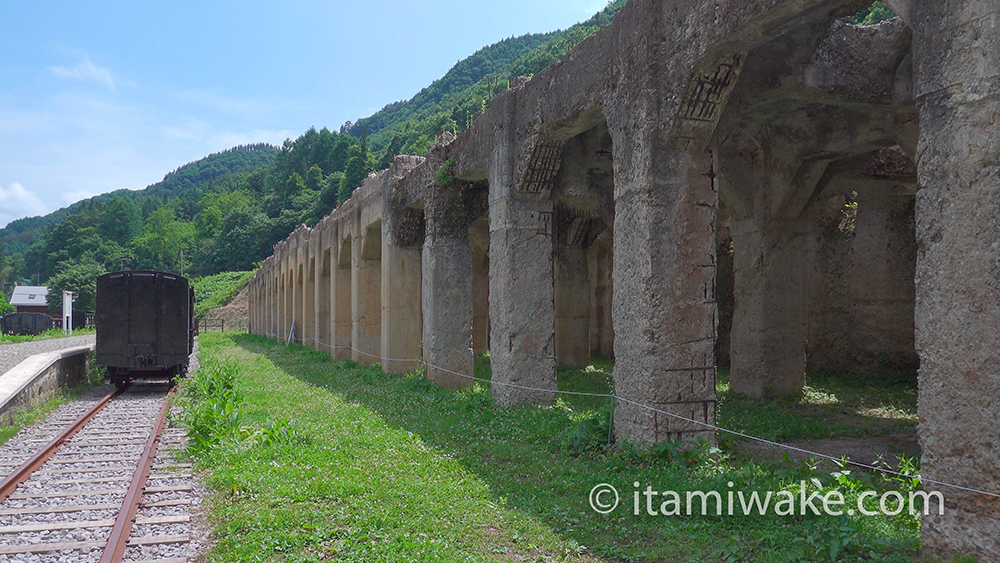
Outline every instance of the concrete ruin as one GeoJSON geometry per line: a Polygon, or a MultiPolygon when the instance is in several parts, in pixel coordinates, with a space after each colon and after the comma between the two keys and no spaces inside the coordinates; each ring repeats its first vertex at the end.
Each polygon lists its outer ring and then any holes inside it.
{"type": "MultiPolygon", "coordinates": [[[[557,365],[585,365],[592,355],[615,355],[614,391],[621,400],[615,414],[616,439],[642,442],[714,437],[716,356],[731,367],[731,389],[759,397],[800,391],[806,368],[869,370],[887,360],[913,370],[919,358],[919,427],[924,478],[1000,492],[1000,445],[995,430],[1000,402],[1000,6],[995,0],[889,0],[899,18],[873,26],[852,26],[841,19],[865,7],[869,0],[632,0],[609,25],[532,79],[517,79],[457,140],[445,135],[426,157],[399,156],[390,169],[367,179],[351,198],[312,228],[303,226],[278,245],[251,282],[251,332],[304,343],[362,363],[379,362],[388,373],[409,372],[428,362],[427,377],[445,388],[470,385],[474,354],[490,349],[494,399],[503,406],[553,402],[557,365]],[[717,281],[730,292],[731,315],[717,305],[717,281]],[[715,348],[720,325],[727,332],[715,348]]],[[[971,553],[992,561],[1000,551],[1000,499],[944,487],[946,512],[923,519],[924,550],[933,554],[971,553]]]]}

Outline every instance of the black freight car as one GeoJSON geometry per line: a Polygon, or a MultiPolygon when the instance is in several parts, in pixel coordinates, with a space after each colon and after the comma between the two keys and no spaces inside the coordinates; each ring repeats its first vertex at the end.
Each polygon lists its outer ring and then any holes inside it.
{"type": "Polygon", "coordinates": [[[19,312],[21,313],[10,313],[2,317],[2,333],[10,335],[36,335],[55,327],[55,320],[49,315],[43,313],[39,313],[19,312]]]}
{"type": "Polygon", "coordinates": [[[120,387],[133,378],[160,378],[183,374],[186,370],[194,336],[193,290],[186,278],[173,274],[154,271],[122,271],[101,275],[97,280],[97,302],[95,320],[97,333],[96,344],[96,362],[106,368],[106,377],[120,387]]]}

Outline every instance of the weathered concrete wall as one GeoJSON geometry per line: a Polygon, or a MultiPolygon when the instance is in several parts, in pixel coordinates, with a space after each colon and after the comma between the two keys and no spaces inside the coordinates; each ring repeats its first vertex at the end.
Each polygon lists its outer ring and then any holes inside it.
{"type": "MultiPolygon", "coordinates": [[[[915,347],[920,356],[920,424],[924,476],[999,491],[997,444],[987,439],[1000,413],[998,249],[1000,245],[996,121],[1000,111],[1000,8],[990,0],[891,0],[904,17],[864,28],[839,20],[868,4],[868,0],[631,0],[611,24],[531,79],[516,79],[459,138],[444,134],[425,159],[398,157],[394,168],[368,178],[353,196],[312,229],[303,226],[276,247],[254,281],[255,330],[283,340],[295,321],[297,338],[322,335],[327,322],[335,356],[423,356],[429,377],[443,386],[467,385],[474,355],[489,337],[493,397],[501,405],[541,404],[555,400],[557,361],[580,365],[593,353],[615,352],[616,438],[646,442],[714,436],[716,342],[718,249],[727,237],[716,231],[721,200],[732,241],[732,325],[729,349],[732,389],[760,396],[799,392],[803,384],[808,349],[812,365],[844,363],[868,370],[875,348],[905,351],[912,242],[900,223],[909,212],[901,199],[862,196],[854,243],[837,250],[814,236],[818,210],[850,180],[858,159],[896,145],[916,163],[915,347]],[[846,333],[866,340],[860,357],[846,358],[830,342],[847,340],[846,333]],[[835,304],[873,287],[852,311],[835,304]],[[831,321],[825,333],[809,318],[812,310],[831,321]],[[309,284],[314,282],[312,306],[330,310],[307,312],[309,284]],[[846,272],[835,272],[834,261],[849,264],[846,272]],[[861,331],[840,330],[862,320],[861,331]],[[817,300],[817,291],[837,298],[817,300]]],[[[925,546],[936,553],[1000,551],[1000,507],[988,497],[948,492],[949,515],[924,520],[925,546]]],[[[410,370],[413,361],[402,357],[390,370],[410,370]]]]}
{"type": "Polygon", "coordinates": [[[872,193],[859,184],[856,206],[845,208],[844,197],[831,198],[829,213],[814,225],[816,253],[810,288],[810,307],[808,327],[807,365],[810,370],[840,371],[860,374],[903,373],[915,375],[919,362],[914,345],[913,319],[914,307],[914,271],[916,260],[916,240],[914,230],[914,200],[912,188],[906,187],[897,194],[872,193]]]}
{"type": "Polygon", "coordinates": [[[4,374],[0,381],[0,425],[7,426],[12,424],[19,411],[28,410],[43,403],[54,395],[59,389],[73,384],[85,377],[88,369],[88,354],[93,350],[93,346],[80,346],[31,356],[4,374]]]}
{"type": "Polygon", "coordinates": [[[613,356],[614,335],[612,313],[613,291],[612,275],[613,269],[613,240],[609,232],[606,236],[598,238],[588,249],[588,268],[590,280],[590,313],[589,317],[590,327],[589,335],[590,339],[590,352],[592,356],[608,357],[613,356]]]}

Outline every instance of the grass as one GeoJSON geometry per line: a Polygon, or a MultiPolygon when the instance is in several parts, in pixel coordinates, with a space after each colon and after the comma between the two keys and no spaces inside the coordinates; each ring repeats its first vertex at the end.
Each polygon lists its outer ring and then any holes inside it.
{"type": "MultiPolygon", "coordinates": [[[[58,338],[61,338],[66,336],[61,329],[52,329],[36,335],[14,335],[0,334],[0,345],[4,344],[17,343],[58,338]]],[[[77,329],[73,330],[72,336],[91,334],[95,334],[96,330],[92,327],[91,328],[77,329]]]]}
{"type": "Polygon", "coordinates": [[[22,429],[44,419],[49,414],[57,408],[77,398],[82,390],[90,386],[103,382],[103,371],[94,360],[94,353],[92,350],[88,361],[90,368],[84,379],[73,386],[59,389],[45,402],[29,409],[17,409],[13,422],[10,426],[0,427],[0,445],[5,443],[22,429]]]}
{"type": "Polygon", "coordinates": [[[15,415],[13,423],[10,426],[0,427],[0,444],[4,444],[26,426],[29,426],[41,420],[53,411],[60,406],[69,402],[76,397],[77,391],[73,389],[60,389],[55,394],[42,404],[30,409],[19,409],[15,415]]]}
{"type": "MultiPolygon", "coordinates": [[[[625,445],[580,447],[574,440],[584,423],[606,412],[600,398],[577,397],[546,407],[507,409],[494,406],[487,385],[455,392],[436,389],[419,374],[386,375],[376,366],[357,366],[299,346],[285,347],[260,337],[213,333],[200,336],[202,370],[226,365],[233,374],[234,401],[226,412],[235,413],[241,428],[196,458],[213,493],[210,506],[216,544],[208,558],[213,561],[754,561],[915,561],[919,547],[919,522],[910,516],[670,517],[631,514],[634,481],[661,490],[726,490],[728,481],[745,491],[794,490],[804,479],[809,487],[840,491],[854,499],[861,488],[897,489],[906,484],[877,477],[819,471],[809,463],[739,461],[716,449],[698,448],[691,453],[672,447],[648,448],[625,445]],[[597,514],[588,506],[588,492],[598,483],[610,483],[622,492],[623,505],[608,515],[597,514]],[[290,417],[299,437],[285,441],[245,440],[290,417]]],[[[608,385],[611,361],[597,362],[586,370],[559,370],[559,388],[596,390],[608,385]]],[[[476,372],[488,379],[488,362],[480,357],[476,372]]]]}
{"type": "Polygon", "coordinates": [[[199,318],[206,314],[209,309],[222,306],[230,302],[235,296],[249,281],[253,276],[256,270],[242,272],[226,272],[194,279],[191,283],[195,292],[195,315],[199,318]]]}
{"type": "Polygon", "coordinates": [[[827,438],[843,436],[878,436],[892,434],[916,435],[916,410],[917,388],[914,378],[906,376],[867,376],[838,373],[814,372],[807,373],[807,383],[801,395],[771,399],[757,399],[729,392],[728,370],[720,370],[716,385],[718,400],[718,419],[720,426],[754,436],[778,441],[827,438]]]}

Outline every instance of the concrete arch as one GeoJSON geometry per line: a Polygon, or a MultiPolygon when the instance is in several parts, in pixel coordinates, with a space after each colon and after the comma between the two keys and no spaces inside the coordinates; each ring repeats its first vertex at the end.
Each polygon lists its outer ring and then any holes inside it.
{"type": "Polygon", "coordinates": [[[360,229],[361,233],[352,239],[351,262],[352,343],[352,359],[358,363],[367,364],[379,363],[381,348],[381,223],[371,223],[360,229]]]}
{"type": "Polygon", "coordinates": [[[334,358],[348,358],[352,357],[351,347],[353,343],[352,334],[352,287],[353,281],[352,254],[353,242],[351,236],[347,236],[339,241],[336,260],[332,265],[332,275],[331,296],[332,310],[331,314],[332,322],[331,326],[334,348],[331,353],[334,358]]]}

